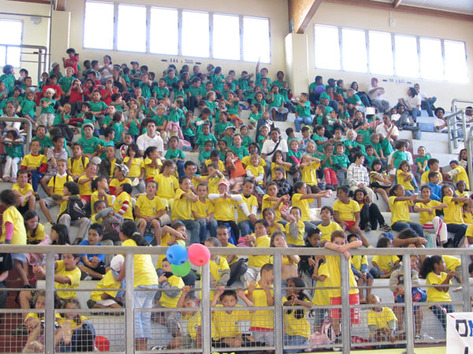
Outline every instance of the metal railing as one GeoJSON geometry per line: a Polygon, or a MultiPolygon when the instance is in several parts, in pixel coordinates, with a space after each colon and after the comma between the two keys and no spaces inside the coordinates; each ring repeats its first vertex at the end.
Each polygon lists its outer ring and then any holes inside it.
{"type": "Polygon", "coordinates": [[[37,64],[37,82],[39,83],[41,80],[41,74],[44,72],[49,72],[48,68],[49,64],[49,56],[48,47],[44,46],[36,45],[28,45],[24,44],[20,45],[1,44],[2,47],[6,47],[6,52],[5,57],[8,58],[8,52],[9,48],[20,48],[21,52],[20,61],[21,68],[23,63],[37,64]],[[24,56],[35,56],[35,59],[23,59],[24,56]],[[25,49],[28,51],[23,51],[25,49]]]}
{"type": "Polygon", "coordinates": [[[466,135],[467,128],[466,125],[464,110],[459,110],[444,116],[447,122],[448,136],[449,153],[454,154],[456,149],[458,149],[460,141],[463,141],[466,135]],[[457,119],[460,118],[460,121],[457,119]]]}
{"type": "MultiPolygon", "coordinates": [[[[44,313],[44,347],[46,353],[55,353],[55,327],[54,288],[55,254],[73,253],[78,254],[123,254],[126,259],[126,279],[124,308],[116,311],[124,311],[124,323],[121,323],[125,331],[124,344],[121,349],[112,351],[130,353],[135,352],[134,341],[134,313],[147,310],[134,309],[134,295],[136,290],[134,286],[134,254],[148,254],[156,256],[165,254],[167,247],[76,246],[48,246],[0,245],[0,253],[38,253],[46,255],[46,276],[45,280],[46,302],[44,313]]],[[[332,251],[321,248],[210,248],[211,254],[244,256],[255,255],[273,255],[274,273],[274,343],[272,349],[278,354],[284,353],[284,327],[283,318],[285,314],[285,308],[276,304],[282,304],[283,290],[281,282],[282,256],[293,255],[306,256],[329,255],[336,255],[341,256],[341,306],[342,314],[341,327],[342,341],[337,346],[345,353],[350,353],[352,345],[350,315],[350,309],[358,307],[365,308],[373,305],[350,305],[348,300],[350,287],[348,273],[350,264],[344,256],[332,251]]],[[[434,249],[400,248],[382,248],[380,249],[360,249],[351,251],[351,255],[402,255],[405,293],[404,315],[405,319],[405,341],[398,342],[405,345],[406,353],[413,354],[415,341],[414,334],[414,307],[412,299],[411,266],[410,255],[456,255],[461,257],[463,282],[462,295],[462,301],[456,303],[465,312],[471,311],[471,306],[468,265],[473,254],[473,249],[434,249]]],[[[210,271],[209,264],[202,266],[201,277],[201,300],[200,304],[202,339],[202,347],[198,351],[207,354],[212,352],[211,333],[211,312],[216,310],[210,307],[210,271]]],[[[16,309],[0,309],[0,314],[12,313],[16,309]]],[[[165,352],[195,352],[196,350],[174,350],[165,350],[165,352]]],[[[363,343],[356,346],[368,346],[374,343],[363,343]]],[[[224,351],[238,351],[238,348],[229,348],[224,351]]],[[[21,310],[17,312],[35,312],[27,310],[21,310]]],[[[310,347],[306,345],[302,347],[301,351],[310,347]]],[[[4,291],[13,289],[0,289],[4,291]]],[[[239,348],[245,350],[249,348],[239,348]]]]}
{"type": "Polygon", "coordinates": [[[30,146],[33,136],[32,137],[33,127],[31,122],[29,119],[25,118],[14,117],[0,116],[0,122],[24,123],[25,123],[26,129],[25,128],[26,134],[26,140],[24,146],[24,155],[28,154],[30,150],[30,146]]]}

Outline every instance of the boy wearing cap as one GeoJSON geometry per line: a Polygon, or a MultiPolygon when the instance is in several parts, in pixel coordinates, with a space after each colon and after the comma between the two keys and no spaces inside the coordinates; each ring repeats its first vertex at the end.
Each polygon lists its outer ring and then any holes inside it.
{"type": "Polygon", "coordinates": [[[101,144],[101,140],[93,135],[94,127],[92,123],[87,123],[82,126],[84,132],[84,136],[78,139],[77,143],[83,147],[83,155],[89,158],[95,157],[100,160],[97,156],[102,152],[98,148],[101,144]]]}
{"type": "Polygon", "coordinates": [[[113,205],[114,212],[121,216],[125,220],[129,220],[134,221],[133,213],[132,208],[132,196],[131,198],[132,187],[130,183],[124,183],[116,186],[116,194],[117,196],[113,205]]]}
{"type": "Polygon", "coordinates": [[[87,306],[90,308],[121,308],[121,306],[118,294],[119,293],[118,289],[122,288],[122,282],[117,280],[124,264],[124,257],[121,255],[115,255],[112,259],[110,264],[111,268],[98,283],[90,298],[87,302],[87,306]],[[102,289],[114,289],[112,290],[100,290],[102,289]]]}
{"type": "Polygon", "coordinates": [[[129,173],[129,169],[127,165],[123,164],[119,164],[115,163],[114,176],[114,178],[110,181],[109,186],[109,190],[111,195],[118,195],[117,192],[117,187],[126,183],[132,185],[132,183],[130,179],[126,177],[129,173]]]}
{"type": "Polygon", "coordinates": [[[47,128],[52,127],[55,116],[54,111],[54,106],[56,105],[56,101],[53,98],[56,92],[53,88],[48,88],[45,92],[43,97],[40,101],[41,110],[40,115],[38,119],[38,124],[44,126],[47,128]]]}

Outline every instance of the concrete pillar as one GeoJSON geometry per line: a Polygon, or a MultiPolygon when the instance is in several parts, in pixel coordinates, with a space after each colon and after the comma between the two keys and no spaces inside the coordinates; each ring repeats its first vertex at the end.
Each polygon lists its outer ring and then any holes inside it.
{"type": "Polygon", "coordinates": [[[52,11],[52,20],[51,43],[50,49],[51,51],[50,63],[56,62],[60,63],[62,69],[63,69],[62,60],[63,57],[66,57],[66,51],[69,46],[70,33],[71,13],[66,11],[52,11]]]}
{"type": "Polygon", "coordinates": [[[290,33],[285,38],[286,62],[286,79],[294,95],[298,95],[302,92],[308,92],[309,80],[308,82],[309,72],[308,37],[306,34],[300,34],[290,33]]]}

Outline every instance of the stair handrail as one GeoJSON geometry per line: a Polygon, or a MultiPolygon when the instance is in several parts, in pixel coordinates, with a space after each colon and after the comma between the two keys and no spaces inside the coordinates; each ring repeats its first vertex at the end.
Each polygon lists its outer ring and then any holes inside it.
{"type": "Polygon", "coordinates": [[[470,184],[470,186],[473,186],[473,127],[471,127],[469,131],[468,135],[465,141],[465,146],[467,153],[467,164],[468,162],[467,168],[470,184]]]}
{"type": "Polygon", "coordinates": [[[448,132],[448,140],[449,152],[450,154],[454,153],[454,149],[458,149],[458,142],[459,138],[464,138],[467,134],[466,122],[465,117],[465,111],[462,109],[451,113],[444,117],[445,121],[446,120],[448,132]],[[459,134],[460,129],[459,128],[459,123],[461,124],[462,135],[459,134]],[[461,117],[461,121],[459,122],[456,120],[459,115],[461,117]]]}
{"type": "Polygon", "coordinates": [[[473,105],[473,100],[462,99],[454,98],[452,101],[451,107],[451,111],[454,112],[457,110],[456,104],[457,102],[462,103],[468,103],[473,105]]]}

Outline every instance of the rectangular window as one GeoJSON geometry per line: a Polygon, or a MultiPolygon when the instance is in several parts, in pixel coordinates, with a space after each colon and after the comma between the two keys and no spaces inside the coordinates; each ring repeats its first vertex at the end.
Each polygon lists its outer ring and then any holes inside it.
{"type": "Polygon", "coordinates": [[[468,74],[466,62],[466,56],[465,43],[463,42],[446,40],[444,41],[445,59],[445,78],[447,81],[458,82],[468,82],[468,74]]]}
{"type": "Polygon", "coordinates": [[[146,7],[144,6],[127,5],[119,4],[118,9],[117,43],[117,50],[137,52],[146,52],[146,40],[147,36],[146,31],[146,7]]]}
{"type": "Polygon", "coordinates": [[[243,17],[243,61],[256,62],[259,60],[262,63],[270,63],[270,45],[269,24],[269,20],[264,18],[243,17]]]}
{"type": "Polygon", "coordinates": [[[369,58],[370,72],[375,74],[393,75],[393,62],[392,47],[391,34],[386,32],[369,31],[369,58]]]}
{"type": "Polygon", "coordinates": [[[402,35],[395,35],[395,68],[397,76],[414,77],[419,77],[419,68],[417,50],[417,44],[416,37],[412,36],[402,35]]]}
{"type": "Polygon", "coordinates": [[[201,57],[209,57],[209,14],[204,12],[184,11],[182,13],[182,56],[201,57]]]}
{"type": "Polygon", "coordinates": [[[420,38],[420,73],[422,78],[427,79],[434,79],[441,80],[443,77],[443,61],[441,43],[440,39],[424,38],[420,38]]]}
{"type": "Polygon", "coordinates": [[[212,32],[213,40],[213,58],[219,59],[240,60],[240,29],[239,16],[225,15],[216,15],[213,16],[213,28],[212,32]]]}
{"type": "Polygon", "coordinates": [[[22,38],[23,22],[16,20],[10,20],[2,19],[0,22],[0,67],[8,64],[18,68],[20,67],[21,55],[21,48],[17,47],[8,47],[2,44],[18,45],[22,45],[22,38]]]}
{"type": "Polygon", "coordinates": [[[93,2],[87,1],[85,5],[84,34],[84,48],[97,49],[106,49],[110,50],[113,49],[114,29],[114,4],[109,2],[93,2]]]}
{"type": "Polygon", "coordinates": [[[178,13],[177,9],[170,9],[151,7],[150,28],[150,52],[155,53],[171,55],[178,55],[178,13]]]}
{"type": "Polygon", "coordinates": [[[367,61],[366,42],[365,31],[356,29],[348,29],[342,28],[342,42],[343,68],[345,71],[362,72],[367,72],[367,61]]]}
{"type": "Polygon", "coordinates": [[[338,26],[315,25],[314,29],[315,51],[315,66],[318,68],[325,69],[340,70],[340,57],[339,34],[338,26]]]}

